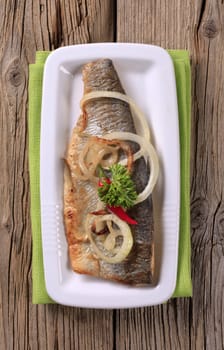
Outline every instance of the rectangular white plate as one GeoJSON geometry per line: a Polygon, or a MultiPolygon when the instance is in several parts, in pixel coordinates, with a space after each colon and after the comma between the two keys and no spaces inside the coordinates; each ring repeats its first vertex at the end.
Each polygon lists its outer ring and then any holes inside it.
{"type": "Polygon", "coordinates": [[[45,279],[48,293],[56,302],[67,305],[94,308],[122,308],[146,306],[163,303],[172,296],[176,282],[178,254],[179,219],[179,193],[180,189],[179,162],[179,139],[178,116],[175,78],[172,60],[166,51],[159,47],[139,44],[105,43],[81,45],[59,48],[48,56],[45,66],[43,88],[41,131],[41,148],[40,169],[42,237],[45,279]],[[115,283],[77,274],[72,271],[70,267],[63,223],[63,159],[66,147],[73,128],[80,113],[79,103],[83,93],[83,85],[81,77],[81,65],[99,58],[111,58],[114,64],[127,95],[133,98],[144,113],[148,121],[152,134],[153,142],[159,155],[160,165],[160,171],[159,180],[153,193],[155,228],[155,255],[156,279],[154,285],[147,287],[130,287],[115,283]]]}

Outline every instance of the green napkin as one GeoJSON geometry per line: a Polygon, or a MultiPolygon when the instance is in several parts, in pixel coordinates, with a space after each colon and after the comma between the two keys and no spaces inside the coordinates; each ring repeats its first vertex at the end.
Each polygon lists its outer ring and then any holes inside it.
{"type": "MultiPolygon", "coordinates": [[[[189,168],[190,154],[190,114],[191,96],[190,65],[188,52],[181,50],[170,50],[168,51],[173,60],[176,77],[179,112],[180,144],[181,156],[181,197],[180,220],[180,232],[179,249],[178,270],[176,288],[173,297],[183,297],[192,295],[192,290],[190,260],[191,255],[190,244],[190,202],[189,198],[190,186],[190,172],[189,168]]],[[[40,190],[39,186],[40,176],[39,172],[40,162],[40,135],[42,86],[42,82],[44,66],[45,61],[50,52],[37,52],[35,64],[29,65],[29,111],[28,115],[29,135],[29,161],[30,181],[31,203],[32,241],[32,271],[33,287],[32,300],[34,304],[45,304],[54,302],[48,295],[46,290],[44,276],[42,248],[41,231],[40,202],[40,190]]]]}
{"type": "Polygon", "coordinates": [[[180,169],[181,179],[180,198],[181,202],[180,209],[180,225],[179,232],[180,236],[179,243],[179,250],[178,267],[176,287],[174,292],[173,297],[192,296],[191,265],[190,225],[190,132],[191,124],[190,126],[191,110],[191,73],[189,55],[187,51],[181,50],[168,50],[173,60],[175,72],[176,80],[178,104],[179,118],[180,148],[180,169]]]}

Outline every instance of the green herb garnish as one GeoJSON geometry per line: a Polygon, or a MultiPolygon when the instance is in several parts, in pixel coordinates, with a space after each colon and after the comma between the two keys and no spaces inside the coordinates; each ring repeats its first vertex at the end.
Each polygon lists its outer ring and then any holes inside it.
{"type": "Polygon", "coordinates": [[[103,202],[110,206],[116,206],[114,207],[120,206],[126,209],[132,207],[137,197],[133,180],[132,180],[128,171],[123,165],[119,164],[115,164],[110,167],[109,170],[111,174],[110,177],[110,183],[107,181],[105,181],[105,178],[101,179],[101,184],[98,189],[98,194],[102,202],[103,202]]]}

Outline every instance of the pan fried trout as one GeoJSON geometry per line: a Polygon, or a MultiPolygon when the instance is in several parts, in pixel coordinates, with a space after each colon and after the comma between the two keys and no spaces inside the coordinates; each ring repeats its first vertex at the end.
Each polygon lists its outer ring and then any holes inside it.
{"type": "MultiPolygon", "coordinates": [[[[118,131],[136,133],[132,116],[128,103],[115,98],[103,97],[87,101],[72,133],[71,139],[67,149],[64,177],[64,216],[65,230],[68,244],[71,267],[76,272],[133,285],[144,285],[152,283],[154,263],[153,244],[153,211],[151,195],[142,202],[129,209],[127,213],[137,221],[138,225],[130,225],[133,238],[133,245],[131,251],[123,261],[113,264],[98,257],[85,231],[85,224],[88,213],[95,212],[99,206],[99,199],[96,183],[84,178],[80,166],[80,154],[83,150],[89,138],[96,136],[103,139],[103,135],[118,131]]],[[[109,91],[125,93],[111,59],[100,59],[83,66],[84,95],[96,91],[109,91]]],[[[149,170],[142,156],[133,165],[132,177],[138,193],[144,189],[148,181],[149,170]]],[[[89,148],[89,163],[91,167],[91,157],[96,158],[99,151],[89,148]]],[[[100,242],[105,234],[96,236],[96,241],[100,242]]],[[[134,145],[131,151],[135,151],[134,145]]]]}

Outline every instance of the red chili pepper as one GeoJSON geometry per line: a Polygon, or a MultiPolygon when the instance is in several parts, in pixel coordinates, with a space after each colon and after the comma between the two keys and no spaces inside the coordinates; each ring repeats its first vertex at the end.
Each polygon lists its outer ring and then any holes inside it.
{"type": "Polygon", "coordinates": [[[137,224],[137,221],[131,218],[125,211],[122,207],[107,206],[107,207],[110,211],[116,215],[121,219],[126,222],[130,224],[135,225],[137,224]]]}
{"type": "Polygon", "coordinates": [[[103,185],[103,181],[104,181],[108,184],[111,184],[111,180],[108,178],[103,178],[103,180],[102,182],[102,177],[100,180],[99,178],[98,185],[100,187],[104,186],[103,185]]]}

